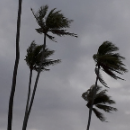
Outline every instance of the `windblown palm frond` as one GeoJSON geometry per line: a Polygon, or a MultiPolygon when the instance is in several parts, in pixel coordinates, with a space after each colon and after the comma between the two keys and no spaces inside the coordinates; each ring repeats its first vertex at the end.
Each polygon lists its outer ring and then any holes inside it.
{"type": "Polygon", "coordinates": [[[115,53],[115,51],[119,50],[118,47],[117,47],[112,43],[108,41],[104,42],[99,48],[97,54],[95,54],[94,53],[93,58],[96,63],[96,65],[101,67],[103,71],[113,78],[116,79],[120,79],[124,80],[123,79],[116,75],[116,73],[121,74],[121,75],[126,72],[127,72],[127,69],[126,69],[124,64],[123,64],[122,60],[126,59],[125,58],[121,56],[120,55],[119,53],[115,53]]]}
{"type": "Polygon", "coordinates": [[[46,15],[48,10],[48,6],[46,4],[45,6],[41,6],[39,10],[40,11],[37,11],[34,15],[34,12],[32,8],[31,9],[31,10],[33,14],[36,19],[37,22],[39,26],[45,29],[45,20],[44,19],[46,15]]]}
{"type": "Polygon", "coordinates": [[[117,111],[117,109],[113,107],[105,105],[100,104],[96,104],[96,108],[97,107],[100,109],[104,110],[106,112],[117,111]]]}
{"type": "MultiPolygon", "coordinates": [[[[111,97],[106,94],[107,90],[101,90],[102,87],[101,86],[97,86],[96,88],[96,92],[93,104],[94,107],[92,109],[95,114],[97,117],[98,118],[102,121],[106,121],[106,119],[103,114],[104,113],[99,112],[98,109],[100,109],[104,111],[109,113],[109,112],[113,111],[117,111],[117,109],[106,104],[115,104],[115,101],[111,99],[111,97]]],[[[87,105],[86,105],[89,109],[91,108],[93,95],[94,93],[95,85],[92,85],[86,92],[82,94],[83,99],[86,101],[87,101],[87,105]]]]}
{"type": "Polygon", "coordinates": [[[107,90],[103,90],[100,92],[96,93],[95,99],[94,100],[94,104],[102,103],[104,104],[108,103],[106,104],[115,104],[115,101],[111,100],[111,97],[106,94],[107,90]]]}
{"type": "Polygon", "coordinates": [[[101,120],[103,122],[107,122],[106,119],[103,114],[96,109],[94,108],[92,108],[93,111],[97,118],[101,120]]]}

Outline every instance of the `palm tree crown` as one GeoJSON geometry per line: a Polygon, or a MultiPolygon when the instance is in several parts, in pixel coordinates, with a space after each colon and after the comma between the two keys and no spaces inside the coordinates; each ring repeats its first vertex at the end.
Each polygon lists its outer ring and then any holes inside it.
{"type": "Polygon", "coordinates": [[[119,50],[118,47],[117,47],[112,43],[108,41],[104,42],[99,48],[97,53],[96,55],[95,53],[93,57],[95,61],[97,64],[95,65],[102,67],[103,71],[105,72],[112,77],[116,79],[121,78],[117,76],[114,72],[121,74],[124,74],[122,73],[127,72],[127,69],[126,69],[124,64],[123,64],[122,60],[126,58],[123,57],[119,55],[121,54],[117,53],[112,53],[119,50]]]}
{"type": "Polygon", "coordinates": [[[70,26],[70,23],[74,20],[70,20],[63,15],[60,10],[56,11],[56,8],[52,9],[47,15],[48,8],[48,5],[44,5],[46,6],[41,6],[37,13],[34,13],[33,9],[31,7],[31,10],[34,16],[35,17],[38,24],[40,28],[36,29],[37,32],[41,34],[44,33],[49,39],[54,40],[54,37],[47,33],[50,32],[59,36],[68,35],[72,36],[77,37],[77,35],[73,33],[68,32],[64,29],[67,28],[71,27],[70,26]]]}
{"type": "MultiPolygon", "coordinates": [[[[106,119],[103,114],[104,113],[102,113],[99,111],[97,110],[100,109],[106,112],[110,113],[112,111],[117,111],[117,109],[106,104],[115,104],[115,101],[111,99],[111,97],[106,94],[107,90],[101,90],[101,87],[99,86],[97,86],[96,89],[95,93],[96,92],[94,100],[93,105],[92,111],[95,113],[96,117],[100,119],[102,121],[106,121],[106,119]]],[[[95,85],[92,85],[90,89],[89,89],[85,92],[82,94],[83,99],[86,101],[87,101],[87,105],[86,106],[90,109],[92,102],[92,101],[94,90],[95,85]]]]}
{"type": "MultiPolygon", "coordinates": [[[[38,71],[41,60],[42,52],[42,45],[36,45],[34,40],[33,42],[32,40],[32,42],[28,49],[27,50],[27,54],[25,60],[27,63],[27,64],[31,70],[33,70],[38,71]]],[[[52,65],[53,65],[60,62],[60,61],[59,59],[55,60],[49,59],[47,58],[50,57],[53,53],[54,55],[54,50],[50,50],[47,48],[45,49],[44,60],[42,61],[42,65],[41,70],[45,70],[46,71],[50,69],[46,68],[47,66],[52,65]]]]}
{"type": "MultiPolygon", "coordinates": [[[[122,60],[126,59],[120,55],[121,54],[114,52],[119,50],[118,47],[117,47],[112,43],[108,41],[105,41],[99,48],[97,54],[95,54],[94,53],[93,58],[96,63],[96,67],[97,65],[96,69],[95,70],[97,75],[97,66],[100,69],[100,68],[106,73],[110,76],[115,79],[120,79],[124,80],[118,76],[117,75],[116,73],[121,74],[121,75],[126,72],[127,72],[127,69],[126,69],[124,64],[123,64],[122,60]]],[[[106,85],[99,72],[99,79],[102,84],[106,86],[108,85],[106,85]]]]}

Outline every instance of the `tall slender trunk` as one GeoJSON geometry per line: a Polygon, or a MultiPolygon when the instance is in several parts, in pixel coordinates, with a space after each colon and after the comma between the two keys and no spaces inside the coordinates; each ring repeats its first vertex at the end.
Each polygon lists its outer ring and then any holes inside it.
{"type": "Polygon", "coordinates": [[[12,126],[13,112],[13,106],[14,96],[16,84],[16,80],[18,67],[19,63],[20,55],[19,43],[20,37],[20,31],[21,19],[22,5],[22,0],[19,0],[18,11],[17,25],[16,40],[16,56],[14,68],[13,73],[12,83],[10,96],[9,101],[8,117],[8,119],[7,130],[12,130],[12,126]]]}
{"type": "Polygon", "coordinates": [[[23,123],[22,130],[24,130],[24,126],[26,125],[24,125],[26,121],[28,110],[30,98],[31,91],[31,87],[32,77],[32,69],[30,69],[29,83],[28,88],[27,100],[26,105],[25,113],[23,123]]]}
{"type": "Polygon", "coordinates": [[[42,54],[41,61],[37,75],[34,87],[30,101],[29,107],[28,110],[27,115],[23,129],[24,130],[26,130],[29,118],[32,107],[35,95],[38,83],[41,71],[42,63],[44,59],[44,54],[46,46],[46,34],[44,34],[44,41],[42,54]]]}
{"type": "Polygon", "coordinates": [[[97,75],[94,88],[93,91],[93,96],[91,105],[89,111],[89,115],[88,120],[87,129],[85,130],[89,130],[91,119],[93,106],[94,100],[96,93],[97,84],[99,77],[99,72],[100,66],[98,66],[97,75]]]}

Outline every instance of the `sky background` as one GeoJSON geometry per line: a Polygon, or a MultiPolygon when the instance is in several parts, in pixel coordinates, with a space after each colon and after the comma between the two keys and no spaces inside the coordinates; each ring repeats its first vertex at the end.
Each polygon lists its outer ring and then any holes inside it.
{"type": "MultiPolygon", "coordinates": [[[[20,61],[19,65],[16,90],[14,102],[13,130],[21,129],[24,114],[27,92],[29,73],[29,69],[25,62],[26,49],[34,39],[39,45],[43,43],[43,35],[38,34],[35,30],[38,26],[29,8],[33,8],[35,12],[40,8],[40,6],[48,4],[49,8],[49,11],[54,8],[61,11],[67,18],[75,20],[74,21],[68,31],[73,32],[78,34],[78,38],[68,37],[70,36],[62,37],[56,37],[57,42],[53,42],[47,39],[47,46],[51,49],[56,51],[52,59],[61,59],[62,62],[50,68],[50,72],[45,72],[41,73],[33,106],[28,125],[28,130],[76,130],[85,130],[87,125],[88,115],[88,108],[86,107],[86,103],[81,96],[95,81],[96,77],[94,71],[95,64],[92,57],[97,51],[99,46],[105,41],[109,41],[115,44],[119,49],[119,53],[127,59],[124,62],[129,71],[130,65],[130,23],[130,0],[63,0],[23,0],[22,10],[21,25],[20,52],[20,61]]],[[[17,18],[18,0],[0,0],[0,77],[0,125],[0,130],[6,130],[7,128],[8,105],[12,79],[13,69],[15,58],[15,47],[16,25],[17,18]]],[[[104,79],[110,88],[109,93],[116,102],[115,108],[116,106],[119,111],[104,115],[107,117],[108,123],[103,123],[96,118],[93,113],[90,130],[128,130],[130,127],[130,86],[129,72],[121,77],[126,79],[126,81],[116,80],[113,79],[103,73],[104,79]]],[[[32,79],[35,79],[36,74],[35,72],[32,79]]]]}

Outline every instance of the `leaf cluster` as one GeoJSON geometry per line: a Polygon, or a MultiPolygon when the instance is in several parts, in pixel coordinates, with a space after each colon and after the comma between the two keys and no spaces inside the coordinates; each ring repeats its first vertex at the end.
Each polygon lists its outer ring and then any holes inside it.
{"type": "Polygon", "coordinates": [[[123,64],[122,60],[126,59],[120,55],[121,54],[114,52],[118,50],[118,48],[112,43],[108,41],[105,41],[99,48],[97,54],[94,54],[93,57],[94,61],[95,61],[97,66],[100,67],[101,67],[102,70],[110,76],[115,79],[120,79],[125,80],[121,78],[122,77],[117,76],[117,73],[122,75],[123,73],[127,72],[127,69],[126,69],[124,64],[123,64]]]}
{"type": "MultiPolygon", "coordinates": [[[[102,87],[98,85],[97,85],[96,89],[95,93],[96,92],[93,104],[94,107],[92,109],[95,114],[97,117],[98,118],[102,121],[106,121],[106,119],[103,114],[104,113],[101,113],[98,109],[102,110],[109,113],[112,111],[117,111],[117,109],[113,107],[109,106],[112,104],[115,104],[115,101],[111,99],[112,98],[108,95],[107,94],[107,90],[105,89],[106,90],[101,90],[102,87]],[[108,104],[110,105],[107,105],[108,104]]],[[[91,104],[92,106],[92,101],[94,93],[95,85],[92,85],[87,91],[82,94],[82,98],[86,101],[87,101],[87,105],[86,105],[90,110],[91,104]]]]}
{"type": "Polygon", "coordinates": [[[46,6],[41,6],[39,10],[37,11],[39,12],[34,13],[33,9],[31,9],[31,10],[33,14],[36,19],[37,22],[39,26],[39,28],[35,30],[39,33],[42,34],[42,33],[46,34],[46,35],[49,39],[54,40],[55,37],[50,35],[50,34],[47,33],[50,32],[59,36],[69,35],[72,36],[77,37],[77,34],[71,33],[66,31],[65,28],[69,28],[71,23],[74,20],[70,20],[63,15],[60,10],[56,11],[56,8],[52,9],[47,15],[48,8],[48,5],[44,5],[46,6]]]}
{"type": "MultiPolygon", "coordinates": [[[[42,45],[36,45],[34,40],[33,42],[32,40],[32,42],[28,49],[27,50],[27,54],[25,60],[27,63],[27,64],[31,70],[33,70],[38,71],[40,66],[40,63],[42,59],[41,60],[43,47],[42,45]]],[[[56,60],[48,59],[50,56],[54,54],[54,50],[50,50],[47,48],[45,48],[44,56],[43,59],[44,59],[42,63],[41,70],[43,70],[48,71],[49,69],[45,67],[48,67],[49,65],[53,65],[60,62],[60,60],[58,59],[56,60]]]]}

